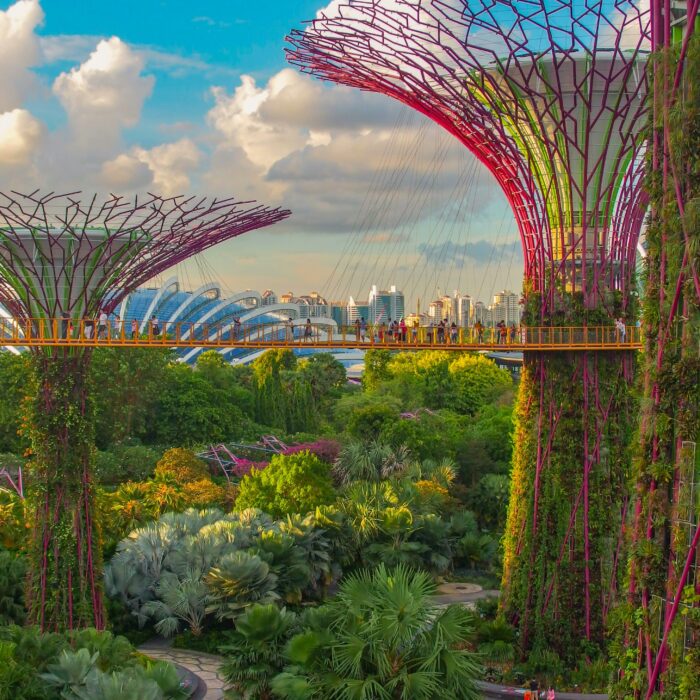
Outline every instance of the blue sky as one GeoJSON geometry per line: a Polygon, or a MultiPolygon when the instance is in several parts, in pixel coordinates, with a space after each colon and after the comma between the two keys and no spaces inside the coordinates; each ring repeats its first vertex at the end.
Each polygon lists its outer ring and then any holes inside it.
{"type": "Polygon", "coordinates": [[[155,0],[0,0],[0,70],[6,83],[0,101],[0,186],[21,189],[108,191],[130,194],[147,189],[168,195],[189,192],[250,198],[291,208],[295,214],[288,223],[232,241],[177,270],[187,287],[215,277],[230,289],[271,287],[300,294],[315,289],[331,296],[366,295],[369,283],[404,287],[410,304],[456,286],[485,300],[502,286],[520,287],[521,260],[512,216],[489,176],[456,141],[420,117],[384,97],[319,83],[288,68],[284,54],[284,36],[327,4],[320,0],[217,1],[155,0]]]}

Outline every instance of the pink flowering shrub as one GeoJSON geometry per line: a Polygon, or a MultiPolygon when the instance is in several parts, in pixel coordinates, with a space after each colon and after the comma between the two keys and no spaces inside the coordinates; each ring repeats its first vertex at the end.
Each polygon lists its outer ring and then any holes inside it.
{"type": "Polygon", "coordinates": [[[340,449],[340,444],[332,440],[319,439],[315,441],[292,446],[286,449],[282,454],[287,455],[296,454],[303,451],[307,451],[315,455],[321,460],[331,465],[338,456],[340,449]]]}
{"type": "Polygon", "coordinates": [[[245,459],[240,459],[236,465],[232,467],[230,471],[231,475],[238,478],[242,478],[250,473],[251,469],[255,468],[259,471],[263,470],[268,466],[268,462],[262,461],[258,462],[245,459]]]}

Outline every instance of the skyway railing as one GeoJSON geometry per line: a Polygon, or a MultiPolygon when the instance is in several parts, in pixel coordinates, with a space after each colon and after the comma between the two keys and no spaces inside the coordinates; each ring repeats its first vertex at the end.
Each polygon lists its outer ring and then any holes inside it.
{"type": "Polygon", "coordinates": [[[29,320],[21,323],[6,319],[0,321],[0,346],[30,347],[51,346],[209,348],[331,348],[366,349],[380,347],[409,350],[430,349],[499,351],[503,352],[583,350],[638,350],[642,347],[640,327],[627,326],[623,331],[614,326],[545,327],[493,328],[457,328],[419,327],[393,332],[384,326],[351,327],[337,328],[318,319],[308,325],[304,321],[238,325],[230,323],[149,323],[145,332],[127,322],[111,320],[105,324],[87,319],[76,320],[61,318],[29,320]]]}

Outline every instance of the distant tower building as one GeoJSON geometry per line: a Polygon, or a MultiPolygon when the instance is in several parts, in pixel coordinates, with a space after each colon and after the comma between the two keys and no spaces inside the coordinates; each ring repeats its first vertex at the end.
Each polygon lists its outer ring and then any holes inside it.
{"type": "Polygon", "coordinates": [[[485,326],[491,325],[492,319],[490,311],[482,301],[478,301],[474,303],[472,317],[473,324],[480,323],[485,326]]]}
{"type": "Polygon", "coordinates": [[[441,320],[443,311],[443,304],[442,300],[438,299],[433,301],[429,304],[428,311],[428,315],[431,320],[441,320]]]}
{"type": "Polygon", "coordinates": [[[513,324],[518,325],[520,321],[520,308],[519,303],[520,299],[518,295],[508,290],[504,290],[494,295],[492,309],[492,320],[494,325],[500,323],[501,321],[507,325],[513,324]]]}
{"type": "Polygon", "coordinates": [[[456,319],[456,306],[455,301],[452,297],[448,295],[444,295],[441,299],[442,303],[442,309],[443,319],[446,319],[451,322],[456,319]]]}
{"type": "Polygon", "coordinates": [[[392,285],[388,291],[378,289],[377,285],[373,285],[369,293],[368,306],[368,310],[369,322],[374,323],[386,322],[390,319],[397,320],[403,317],[405,312],[404,294],[397,290],[396,286],[392,285]]]}
{"type": "Polygon", "coordinates": [[[455,294],[454,305],[456,306],[455,321],[460,327],[468,327],[470,323],[472,307],[471,298],[469,295],[461,295],[455,294]]]}
{"type": "MultiPolygon", "coordinates": [[[[370,314],[370,307],[366,304],[357,304],[352,296],[349,299],[346,309],[346,314],[347,324],[349,325],[353,324],[356,320],[364,318],[366,320],[371,317],[370,314]]],[[[386,320],[386,318],[382,320],[386,320]]]]}

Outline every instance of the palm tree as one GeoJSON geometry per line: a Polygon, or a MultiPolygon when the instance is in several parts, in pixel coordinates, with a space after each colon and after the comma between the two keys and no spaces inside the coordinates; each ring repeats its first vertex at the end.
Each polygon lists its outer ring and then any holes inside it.
{"type": "Polygon", "coordinates": [[[333,476],[339,484],[348,484],[355,481],[378,481],[401,475],[409,467],[411,460],[410,452],[404,445],[394,450],[390,446],[377,442],[366,443],[362,442],[351,442],[342,449],[333,466],[333,476]]]}
{"type": "Polygon", "coordinates": [[[480,695],[473,683],[482,671],[473,654],[463,647],[473,639],[474,622],[472,613],[460,606],[439,609],[429,601],[435,588],[428,574],[400,566],[390,570],[383,565],[374,570],[360,572],[350,577],[341,585],[339,594],[332,602],[307,614],[301,622],[302,631],[290,640],[288,648],[289,666],[271,682],[276,695],[293,700],[375,698],[379,700],[441,700],[447,697],[457,700],[476,700],[480,695]]]}
{"type": "Polygon", "coordinates": [[[294,628],[295,616],[273,604],[252,606],[236,620],[236,629],[229,636],[230,643],[220,648],[221,653],[225,654],[226,659],[221,669],[228,684],[227,698],[254,698],[258,700],[266,700],[271,697],[270,680],[283,669],[285,662],[283,651],[284,647],[294,628]]]}

